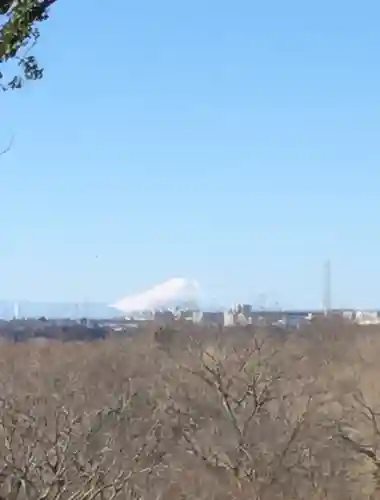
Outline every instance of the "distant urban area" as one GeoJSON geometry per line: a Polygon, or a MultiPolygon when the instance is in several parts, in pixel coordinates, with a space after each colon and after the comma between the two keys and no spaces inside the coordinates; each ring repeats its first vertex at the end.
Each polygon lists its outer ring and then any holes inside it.
{"type": "Polygon", "coordinates": [[[238,304],[225,311],[203,311],[196,309],[162,309],[154,311],[142,311],[123,316],[119,315],[112,318],[82,318],[26,317],[22,316],[16,305],[13,318],[9,320],[0,320],[0,339],[6,340],[19,341],[42,338],[66,341],[81,340],[85,341],[92,340],[104,339],[111,335],[126,336],[132,335],[144,330],[151,325],[155,328],[162,326],[187,324],[207,328],[229,329],[245,327],[271,327],[281,330],[295,330],[324,318],[336,318],[348,323],[354,323],[360,325],[373,325],[380,324],[380,311],[344,310],[287,311],[275,310],[254,310],[250,304],[238,304]]]}
{"type": "Polygon", "coordinates": [[[334,318],[349,323],[361,325],[380,325],[380,311],[375,310],[335,309],[331,307],[330,265],[328,261],[325,266],[325,278],[321,309],[286,310],[279,307],[255,307],[251,304],[238,303],[229,308],[212,309],[200,305],[200,286],[197,281],[180,278],[172,278],[143,292],[125,297],[111,305],[86,303],[65,304],[22,302],[0,302],[0,338],[18,341],[36,338],[58,339],[63,341],[104,339],[111,335],[131,335],[147,329],[173,324],[178,326],[186,324],[203,329],[208,328],[229,329],[247,327],[270,327],[279,330],[291,330],[298,329],[321,319],[334,318]]]}

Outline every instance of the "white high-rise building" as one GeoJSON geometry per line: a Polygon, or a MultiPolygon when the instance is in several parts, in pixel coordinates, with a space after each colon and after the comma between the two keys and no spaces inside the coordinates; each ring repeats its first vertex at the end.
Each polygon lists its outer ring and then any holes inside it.
{"type": "Polygon", "coordinates": [[[14,304],[14,308],[13,315],[14,319],[19,319],[19,306],[18,302],[15,302],[14,304]]]}

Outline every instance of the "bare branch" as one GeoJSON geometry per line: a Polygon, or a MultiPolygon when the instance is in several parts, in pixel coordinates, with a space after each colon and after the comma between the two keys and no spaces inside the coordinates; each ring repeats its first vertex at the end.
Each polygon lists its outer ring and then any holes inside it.
{"type": "Polygon", "coordinates": [[[0,156],[1,156],[7,153],[11,150],[14,140],[14,136],[12,136],[10,140],[8,146],[7,144],[6,148],[1,151],[0,152],[0,156]]]}

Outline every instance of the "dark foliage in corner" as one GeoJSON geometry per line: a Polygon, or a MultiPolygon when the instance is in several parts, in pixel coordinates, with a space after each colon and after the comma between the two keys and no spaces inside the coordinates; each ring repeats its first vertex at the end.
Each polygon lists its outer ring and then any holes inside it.
{"type": "Polygon", "coordinates": [[[57,0],[0,0],[0,88],[3,90],[11,90],[21,88],[27,80],[37,80],[42,78],[43,74],[43,70],[39,65],[37,59],[30,53],[40,36],[39,28],[39,24],[49,18],[50,8],[57,0]],[[2,70],[7,65],[11,63],[15,63],[16,67],[13,75],[13,65],[10,78],[6,77],[2,70]]]}

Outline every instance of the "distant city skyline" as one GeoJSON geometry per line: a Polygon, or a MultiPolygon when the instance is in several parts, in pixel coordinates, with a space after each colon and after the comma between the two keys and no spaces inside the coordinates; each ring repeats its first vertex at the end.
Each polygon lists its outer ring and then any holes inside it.
{"type": "MultiPolygon", "coordinates": [[[[272,313],[277,314],[294,314],[294,313],[306,315],[314,313],[324,315],[324,308],[286,308],[274,307],[258,308],[251,305],[253,304],[235,304],[231,306],[219,307],[207,306],[207,304],[200,306],[193,304],[191,309],[170,307],[171,308],[159,307],[147,310],[124,312],[112,307],[105,303],[94,303],[88,302],[79,304],[75,303],[44,302],[22,301],[16,302],[0,300],[0,320],[21,319],[28,319],[44,317],[50,319],[66,319],[77,320],[83,318],[93,319],[132,318],[136,319],[149,318],[156,313],[160,312],[179,311],[179,310],[193,312],[199,311],[205,313],[229,313],[238,310],[237,306],[241,306],[243,311],[248,308],[252,313],[256,315],[272,313]]],[[[353,310],[366,313],[380,312],[380,308],[334,308],[333,311],[349,312],[353,310]]]]}

